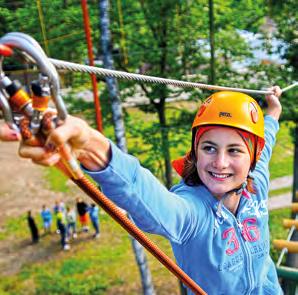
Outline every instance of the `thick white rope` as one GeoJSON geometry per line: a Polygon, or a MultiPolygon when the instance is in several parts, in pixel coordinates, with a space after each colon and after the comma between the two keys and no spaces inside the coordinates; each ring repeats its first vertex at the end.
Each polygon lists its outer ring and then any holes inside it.
{"type": "MultiPolygon", "coordinates": [[[[98,67],[83,65],[56,59],[49,58],[50,62],[59,69],[63,69],[78,72],[83,72],[91,74],[95,74],[101,76],[108,77],[112,77],[122,79],[133,80],[143,82],[172,85],[177,87],[192,88],[196,88],[212,90],[216,90],[223,91],[221,90],[236,91],[245,93],[256,94],[263,94],[261,95],[274,94],[270,91],[266,90],[258,90],[238,88],[219,86],[199,83],[191,82],[176,80],[144,75],[132,73],[121,71],[111,70],[98,67]]],[[[298,82],[295,83],[281,90],[284,92],[288,90],[297,86],[298,82]]]]}

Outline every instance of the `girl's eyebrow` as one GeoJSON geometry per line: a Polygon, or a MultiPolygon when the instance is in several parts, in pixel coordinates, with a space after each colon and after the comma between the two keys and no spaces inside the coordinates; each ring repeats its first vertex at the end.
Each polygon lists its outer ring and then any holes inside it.
{"type": "Polygon", "coordinates": [[[229,144],[228,147],[245,147],[245,144],[244,143],[238,144],[239,143],[235,144],[237,143],[233,144],[229,144]]]}
{"type": "Polygon", "coordinates": [[[211,141],[203,141],[202,144],[209,144],[217,146],[217,144],[211,141]]]}
{"type": "MultiPolygon", "coordinates": [[[[243,147],[245,146],[244,142],[243,144],[241,143],[235,143],[227,145],[229,147],[243,147]]],[[[206,140],[208,141],[203,141],[202,144],[210,144],[215,146],[219,146],[217,144],[211,141],[206,140]]]]}

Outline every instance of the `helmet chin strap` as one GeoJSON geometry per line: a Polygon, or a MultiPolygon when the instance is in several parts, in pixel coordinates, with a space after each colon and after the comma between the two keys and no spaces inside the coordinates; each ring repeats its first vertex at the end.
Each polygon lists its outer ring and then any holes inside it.
{"type": "Polygon", "coordinates": [[[245,189],[247,185],[247,181],[244,181],[239,187],[232,190],[226,193],[227,194],[231,195],[231,194],[235,192],[237,194],[235,195],[240,195],[244,189],[245,189]]]}
{"type": "Polygon", "coordinates": [[[225,193],[220,200],[218,206],[216,214],[220,217],[222,217],[222,208],[224,200],[225,200],[229,197],[234,193],[237,195],[241,195],[243,191],[246,187],[247,185],[247,181],[244,181],[240,186],[225,193]]]}

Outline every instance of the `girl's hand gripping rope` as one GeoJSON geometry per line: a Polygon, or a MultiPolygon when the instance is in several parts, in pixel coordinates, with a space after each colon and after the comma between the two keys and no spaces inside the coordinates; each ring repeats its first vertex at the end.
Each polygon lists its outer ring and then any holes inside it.
{"type": "Polygon", "coordinates": [[[58,165],[61,170],[61,153],[67,157],[67,154],[74,154],[83,166],[92,171],[97,171],[103,169],[108,165],[110,158],[110,143],[102,134],[92,128],[84,121],[78,118],[68,115],[63,124],[58,124],[57,128],[49,130],[47,138],[44,147],[32,147],[23,142],[21,143],[19,151],[21,157],[30,158],[34,162],[41,165],[48,166],[58,165]],[[67,147],[63,147],[67,144],[67,147]]]}
{"type": "Polygon", "coordinates": [[[271,116],[277,120],[278,121],[282,111],[282,107],[279,99],[282,93],[282,91],[280,87],[279,86],[275,86],[273,87],[268,89],[268,91],[271,91],[275,94],[267,95],[265,97],[268,105],[267,110],[267,114],[271,116]]]}

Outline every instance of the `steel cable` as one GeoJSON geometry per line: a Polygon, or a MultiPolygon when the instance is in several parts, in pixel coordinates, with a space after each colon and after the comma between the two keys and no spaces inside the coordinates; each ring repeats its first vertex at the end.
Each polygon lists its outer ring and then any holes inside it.
{"type": "MultiPolygon", "coordinates": [[[[79,72],[83,72],[91,74],[94,74],[105,77],[112,77],[122,79],[132,80],[142,82],[159,84],[168,85],[185,88],[197,88],[204,89],[221,91],[225,90],[230,91],[235,91],[252,94],[263,94],[261,95],[274,94],[270,91],[266,90],[257,90],[241,88],[229,87],[213,85],[200,83],[177,80],[173,79],[169,79],[132,73],[121,71],[105,69],[103,68],[85,65],[49,58],[50,62],[59,69],[63,69],[71,71],[79,72]]],[[[297,86],[298,82],[296,82],[291,85],[281,90],[284,92],[297,86]]]]}

